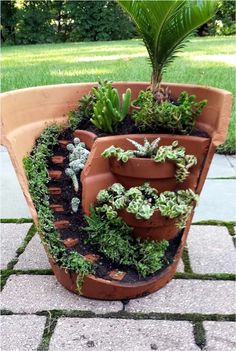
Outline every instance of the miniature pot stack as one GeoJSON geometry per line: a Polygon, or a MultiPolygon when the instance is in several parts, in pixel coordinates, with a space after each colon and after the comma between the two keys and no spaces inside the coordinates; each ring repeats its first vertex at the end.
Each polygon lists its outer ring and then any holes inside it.
{"type": "MultiPolygon", "coordinates": [[[[96,140],[93,146],[91,154],[87,164],[82,174],[83,194],[83,202],[84,210],[88,213],[89,206],[96,201],[96,196],[100,190],[109,187],[112,183],[119,182],[127,189],[132,187],[141,185],[145,182],[147,182],[160,193],[164,191],[169,191],[184,190],[189,188],[196,192],[199,177],[202,167],[210,142],[210,140],[206,138],[175,135],[157,134],[138,134],[134,135],[123,135],[119,136],[103,137],[96,140]],[[101,158],[101,153],[108,147],[113,145],[126,150],[130,149],[130,144],[126,138],[132,139],[142,144],[145,137],[150,142],[160,137],[160,146],[165,145],[170,145],[173,141],[178,140],[180,146],[184,146],[186,150],[186,154],[191,154],[197,157],[197,164],[190,169],[190,174],[183,183],[176,183],[175,174],[175,164],[170,161],[163,163],[158,163],[151,159],[139,158],[130,158],[126,164],[113,158],[107,159],[101,158]],[[90,177],[91,169],[96,163],[96,175],[94,178],[90,177]],[[89,187],[89,192],[86,187],[89,187]]],[[[158,210],[154,214],[149,220],[136,219],[134,215],[122,210],[119,214],[127,224],[133,227],[132,235],[143,239],[154,240],[172,240],[178,233],[174,219],[170,219],[162,216],[158,210]]]]}

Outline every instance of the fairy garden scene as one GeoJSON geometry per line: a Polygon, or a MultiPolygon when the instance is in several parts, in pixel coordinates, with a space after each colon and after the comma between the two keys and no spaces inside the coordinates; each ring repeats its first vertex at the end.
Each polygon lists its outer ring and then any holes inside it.
{"type": "Polygon", "coordinates": [[[58,280],[69,290],[88,297],[107,299],[135,298],[158,290],[170,280],[175,272],[184,247],[191,219],[206,175],[203,171],[207,157],[210,163],[209,150],[216,148],[212,143],[212,129],[203,127],[211,123],[207,114],[208,100],[201,90],[199,95],[186,86],[162,83],[162,74],[178,51],[183,49],[184,39],[214,14],[214,2],[205,1],[199,2],[158,2],[118,1],[123,9],[128,12],[141,34],[147,49],[152,69],[151,83],[118,83],[106,80],[84,86],[75,107],[67,113],[67,124],[49,123],[35,141],[32,151],[25,156],[23,162],[29,190],[38,218],[38,228],[42,242],[49,256],[50,262],[58,280]],[[173,31],[178,22],[178,31],[173,31]]]}

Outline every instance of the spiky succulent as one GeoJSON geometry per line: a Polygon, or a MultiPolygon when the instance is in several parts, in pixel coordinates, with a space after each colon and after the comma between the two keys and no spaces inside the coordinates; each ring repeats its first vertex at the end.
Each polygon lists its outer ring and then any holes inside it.
{"type": "Polygon", "coordinates": [[[207,23],[214,14],[216,10],[216,1],[203,0],[199,1],[195,0],[157,0],[153,1],[123,0],[117,0],[122,7],[130,16],[141,35],[148,52],[151,65],[152,65],[152,88],[153,92],[157,91],[159,87],[163,72],[166,67],[174,58],[177,52],[183,49],[186,40],[195,29],[199,28],[202,24],[207,23]]]}
{"type": "Polygon", "coordinates": [[[112,82],[104,81],[100,81],[98,87],[92,89],[92,93],[95,97],[96,101],[93,107],[93,115],[90,120],[97,128],[109,133],[113,133],[118,123],[122,121],[125,117],[127,115],[131,100],[131,90],[128,88],[124,94],[122,94],[122,103],[120,100],[118,90],[112,87],[112,82]]]}
{"type": "Polygon", "coordinates": [[[142,157],[151,158],[157,152],[159,141],[160,143],[160,138],[156,138],[154,141],[150,142],[146,139],[148,138],[144,138],[144,143],[143,145],[131,139],[127,138],[128,141],[135,146],[137,150],[136,150],[133,152],[134,156],[138,157],[142,157]]]}

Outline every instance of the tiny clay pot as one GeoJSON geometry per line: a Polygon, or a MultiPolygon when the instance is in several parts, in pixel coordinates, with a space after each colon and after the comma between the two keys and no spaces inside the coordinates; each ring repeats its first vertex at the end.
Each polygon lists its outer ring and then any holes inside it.
{"type": "Polygon", "coordinates": [[[171,219],[167,217],[162,216],[159,210],[156,210],[151,218],[147,220],[143,219],[137,219],[133,213],[129,213],[125,210],[119,211],[119,215],[125,222],[129,226],[133,227],[132,236],[139,237],[146,240],[158,240],[156,241],[165,240],[171,240],[177,235],[178,231],[177,231],[175,219],[171,219]]]}

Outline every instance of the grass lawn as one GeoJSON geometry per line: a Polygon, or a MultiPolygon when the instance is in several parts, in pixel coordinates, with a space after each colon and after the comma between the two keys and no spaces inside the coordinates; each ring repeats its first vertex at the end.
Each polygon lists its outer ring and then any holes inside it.
{"type": "MultiPolygon", "coordinates": [[[[27,87],[42,85],[78,82],[98,81],[99,78],[106,78],[115,81],[149,81],[151,69],[146,60],[147,52],[141,40],[127,40],[129,41],[51,44],[6,47],[2,47],[2,92],[27,87]]],[[[180,82],[207,85],[221,88],[235,92],[235,65],[234,46],[235,42],[233,37],[210,37],[208,38],[193,38],[184,50],[168,68],[163,80],[169,82],[180,82]]],[[[234,105],[228,136],[223,151],[233,152],[235,148],[235,103],[234,105]]]]}

